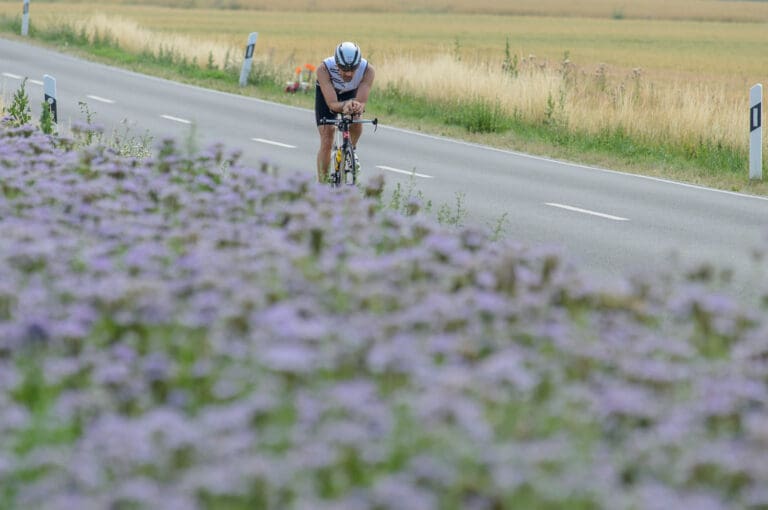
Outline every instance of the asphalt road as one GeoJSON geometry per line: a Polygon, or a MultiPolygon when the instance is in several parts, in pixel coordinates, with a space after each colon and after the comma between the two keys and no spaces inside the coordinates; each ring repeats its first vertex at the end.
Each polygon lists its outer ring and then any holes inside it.
{"type": "MultiPolygon", "coordinates": [[[[384,173],[390,190],[399,182],[406,188],[410,180],[436,205],[454,205],[459,192],[468,213],[465,223],[493,226],[504,216],[503,235],[525,242],[558,246],[590,277],[605,283],[625,276],[673,269],[672,257],[686,264],[706,262],[734,270],[740,291],[748,295],[765,286],[763,269],[754,265],[752,254],[755,249],[768,246],[768,199],[710,189],[546,159],[388,127],[385,115],[378,115],[381,123],[375,135],[368,126],[360,145],[360,161],[366,174],[384,173]]],[[[176,83],[78,59],[24,43],[0,39],[0,89],[7,102],[24,77],[30,77],[27,88],[36,114],[43,97],[42,82],[44,73],[57,79],[59,124],[65,126],[84,117],[77,102],[84,101],[107,131],[127,120],[132,134],[150,133],[155,140],[168,136],[185,139],[194,124],[200,146],[218,141],[243,150],[246,163],[256,164],[266,159],[285,171],[314,172],[318,138],[312,111],[176,83]]]]}

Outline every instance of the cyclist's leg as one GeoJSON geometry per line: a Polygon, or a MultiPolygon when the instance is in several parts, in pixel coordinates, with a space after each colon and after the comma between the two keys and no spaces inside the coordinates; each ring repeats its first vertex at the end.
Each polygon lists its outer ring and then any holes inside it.
{"type": "Polygon", "coordinates": [[[350,127],[350,140],[353,151],[354,160],[354,164],[358,167],[355,171],[359,170],[359,165],[357,153],[357,146],[363,130],[363,124],[352,124],[350,127]]]}
{"type": "Polygon", "coordinates": [[[327,178],[331,155],[330,154],[332,148],[335,126],[329,125],[320,125],[319,123],[321,118],[335,119],[335,115],[330,109],[325,101],[319,86],[316,86],[315,109],[316,122],[320,138],[320,146],[317,155],[317,174],[318,182],[325,183],[327,178]]]}
{"type": "MultiPolygon", "coordinates": [[[[360,124],[352,124],[350,127],[350,137],[353,147],[356,148],[359,139],[363,131],[363,126],[360,124]]],[[[352,91],[352,98],[356,97],[357,90],[352,91]]],[[[362,116],[358,115],[355,115],[354,119],[358,119],[362,116]]]]}
{"type": "Polygon", "coordinates": [[[352,124],[350,127],[350,137],[353,147],[357,147],[358,141],[363,131],[363,124],[352,124]]]}
{"type": "Polygon", "coordinates": [[[326,182],[329,168],[331,161],[331,152],[333,143],[335,126],[326,126],[318,126],[318,130],[320,135],[320,147],[317,154],[317,172],[318,182],[326,182]]]}
{"type": "MultiPolygon", "coordinates": [[[[350,141],[352,146],[354,158],[354,164],[358,166],[358,162],[356,152],[358,142],[363,132],[363,128],[362,124],[352,124],[350,127],[350,141]]],[[[362,115],[356,115],[354,119],[359,119],[362,115]]],[[[356,97],[357,90],[353,91],[356,97]]]]}

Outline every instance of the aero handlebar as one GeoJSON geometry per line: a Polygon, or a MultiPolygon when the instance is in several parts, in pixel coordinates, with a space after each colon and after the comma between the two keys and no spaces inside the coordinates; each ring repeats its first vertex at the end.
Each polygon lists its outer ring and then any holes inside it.
{"type": "Polygon", "coordinates": [[[371,120],[365,119],[353,119],[347,116],[343,116],[343,117],[335,119],[321,118],[318,124],[325,125],[334,125],[340,128],[345,125],[354,124],[374,124],[374,131],[376,131],[379,119],[375,118],[371,120]]]}

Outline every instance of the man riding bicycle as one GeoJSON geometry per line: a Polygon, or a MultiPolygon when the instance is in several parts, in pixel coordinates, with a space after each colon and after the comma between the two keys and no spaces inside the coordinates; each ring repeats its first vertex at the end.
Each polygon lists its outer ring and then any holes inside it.
{"type": "MultiPolygon", "coordinates": [[[[373,67],[362,57],[359,47],[351,42],[343,42],[337,46],[334,55],[325,59],[317,69],[317,77],[315,107],[316,122],[320,136],[320,146],[317,156],[317,169],[318,181],[322,183],[326,181],[331,157],[335,125],[320,125],[320,118],[335,119],[337,113],[349,114],[358,119],[364,111],[375,75],[373,67]]],[[[362,124],[353,124],[350,128],[351,144],[356,147],[362,132],[362,124]]]]}

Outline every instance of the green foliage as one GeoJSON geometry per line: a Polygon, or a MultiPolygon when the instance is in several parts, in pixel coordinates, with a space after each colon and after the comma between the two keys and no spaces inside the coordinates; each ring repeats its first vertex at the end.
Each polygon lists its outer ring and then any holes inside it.
{"type": "Polygon", "coordinates": [[[458,36],[456,36],[454,40],[453,56],[457,62],[460,62],[462,58],[461,55],[461,45],[460,40],[458,36]]]}
{"type": "Polygon", "coordinates": [[[511,118],[504,110],[498,100],[496,102],[492,102],[482,99],[475,99],[473,100],[460,100],[448,106],[445,110],[444,118],[447,123],[461,126],[471,133],[497,133],[507,131],[511,126],[511,118]]]}
{"type": "Polygon", "coordinates": [[[570,59],[570,51],[566,50],[563,54],[563,57],[561,62],[560,73],[563,78],[563,82],[567,85],[571,85],[573,81],[574,77],[574,66],[570,59]]]}
{"type": "Polygon", "coordinates": [[[455,208],[453,208],[447,204],[442,204],[437,213],[437,218],[440,223],[457,226],[462,226],[468,212],[464,204],[465,198],[465,193],[455,192],[455,208]]]}
{"type": "Polygon", "coordinates": [[[48,134],[54,134],[56,130],[56,126],[53,120],[53,117],[51,105],[44,101],[41,104],[40,128],[43,133],[48,134]]]}
{"type": "Polygon", "coordinates": [[[546,127],[538,136],[545,140],[561,140],[576,151],[606,153],[614,155],[627,162],[640,164],[644,162],[649,162],[669,168],[682,167],[692,163],[696,165],[703,176],[709,175],[738,174],[743,173],[748,163],[747,154],[721,142],[706,140],[696,140],[683,145],[671,142],[661,143],[651,140],[643,140],[631,135],[621,128],[607,128],[596,134],[571,130],[567,132],[567,140],[563,140],[563,130],[546,127]]]}
{"type": "Polygon", "coordinates": [[[369,103],[373,103],[375,110],[389,115],[396,114],[403,117],[412,119],[435,118],[440,118],[443,114],[446,105],[442,105],[423,96],[407,93],[403,88],[389,82],[386,87],[377,90],[371,96],[369,103]]]}
{"type": "Polygon", "coordinates": [[[422,211],[429,213],[432,209],[432,205],[431,201],[426,200],[422,191],[415,189],[415,178],[412,174],[409,179],[408,184],[405,188],[398,182],[393,190],[388,208],[399,212],[408,216],[412,216],[422,211]]]}
{"type": "Polygon", "coordinates": [[[130,127],[124,119],[123,126],[120,130],[113,131],[112,136],[104,142],[106,146],[112,149],[120,156],[141,159],[152,157],[152,138],[147,129],[143,135],[132,134],[130,127]]]}
{"type": "Polygon", "coordinates": [[[505,57],[502,66],[503,71],[511,76],[515,78],[519,76],[519,58],[517,54],[511,56],[510,44],[509,37],[507,37],[505,47],[505,57]]]}
{"type": "Polygon", "coordinates": [[[557,143],[562,143],[569,135],[566,131],[568,127],[567,116],[565,109],[566,99],[566,92],[564,87],[561,87],[558,93],[558,99],[554,98],[551,93],[548,96],[544,114],[543,124],[552,129],[556,139],[557,143]]]}
{"type": "MultiPolygon", "coordinates": [[[[79,101],[78,105],[82,114],[85,116],[85,120],[86,126],[90,127],[93,126],[94,114],[90,110],[87,103],[83,101],[79,101]]],[[[97,130],[87,128],[82,131],[82,139],[83,145],[91,145],[97,137],[97,130]]]]}
{"type": "Polygon", "coordinates": [[[30,123],[31,119],[31,112],[29,100],[26,90],[26,86],[27,78],[24,78],[20,86],[14,94],[11,104],[8,108],[8,114],[10,118],[10,124],[13,126],[21,126],[30,123]]]}
{"type": "Polygon", "coordinates": [[[607,88],[607,78],[606,65],[601,63],[595,72],[594,77],[594,83],[598,91],[602,92],[606,92],[607,88]]]}
{"type": "MultiPolygon", "coordinates": [[[[423,213],[431,214],[433,211],[433,204],[431,200],[426,199],[424,193],[420,190],[416,190],[414,174],[409,179],[407,186],[403,187],[399,182],[395,184],[388,206],[389,209],[394,210],[406,216],[414,216],[423,213]]],[[[436,212],[436,218],[440,224],[461,227],[468,213],[464,204],[465,194],[456,192],[454,205],[444,204],[440,205],[436,212]]],[[[501,230],[501,222],[497,227],[501,230]]]]}
{"type": "Polygon", "coordinates": [[[172,47],[166,47],[161,44],[155,57],[155,62],[161,64],[168,65],[172,65],[182,62],[176,50],[172,47]]]}
{"type": "Polygon", "coordinates": [[[96,30],[92,39],[91,44],[97,46],[119,48],[119,45],[118,41],[108,29],[101,35],[98,30],[96,30]]]}
{"type": "Polygon", "coordinates": [[[96,145],[101,145],[110,149],[120,156],[140,159],[149,158],[152,154],[151,148],[152,138],[147,130],[142,136],[133,134],[127,120],[123,120],[121,129],[113,131],[110,137],[105,137],[103,129],[95,124],[95,114],[91,111],[86,102],[80,101],[78,105],[85,119],[84,123],[73,126],[72,131],[78,147],[84,147],[96,145]]]}
{"type": "Polygon", "coordinates": [[[556,110],[556,106],[555,102],[551,93],[549,93],[547,99],[546,108],[545,106],[544,123],[546,125],[553,125],[554,123],[555,114],[556,110]]]}
{"type": "Polygon", "coordinates": [[[491,240],[496,241],[501,240],[505,225],[508,223],[508,217],[509,213],[505,212],[499,217],[493,225],[491,229],[491,240]]]}
{"type": "MultiPolygon", "coordinates": [[[[18,34],[21,32],[22,24],[22,20],[20,14],[13,17],[11,17],[4,15],[0,17],[0,29],[4,32],[8,32],[18,34]]],[[[30,36],[32,36],[32,27],[30,22],[30,36]]]]}
{"type": "Polygon", "coordinates": [[[54,42],[68,46],[82,47],[90,45],[90,41],[86,33],[84,28],[80,30],[76,30],[74,26],[64,23],[60,23],[50,27],[43,31],[38,32],[37,37],[45,41],[54,42]]]}
{"type": "Polygon", "coordinates": [[[270,62],[266,61],[253,61],[250,73],[246,82],[251,85],[260,86],[282,83],[283,79],[276,69],[276,66],[270,62]]]}

